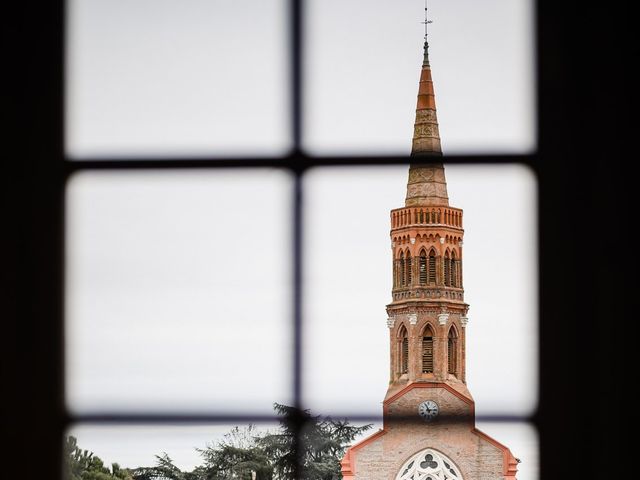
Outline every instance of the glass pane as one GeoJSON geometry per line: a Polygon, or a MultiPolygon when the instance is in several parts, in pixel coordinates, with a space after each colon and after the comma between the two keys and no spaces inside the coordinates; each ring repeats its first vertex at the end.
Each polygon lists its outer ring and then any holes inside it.
{"type": "MultiPolygon", "coordinates": [[[[305,286],[304,397],[307,406],[320,413],[378,415],[390,381],[390,337],[385,308],[392,300],[393,262],[390,236],[390,210],[404,206],[408,167],[356,168],[314,169],[306,178],[305,246],[306,270],[305,286]]],[[[476,402],[476,414],[527,415],[535,408],[537,401],[537,327],[536,181],[530,171],[520,165],[505,166],[446,166],[446,175],[450,205],[464,210],[464,251],[462,272],[464,301],[470,305],[466,330],[466,384],[476,402]]],[[[435,361],[448,355],[444,346],[435,361]]],[[[419,353],[411,353],[411,359],[420,362],[419,353]]],[[[410,321],[399,315],[397,322],[410,321]]]]}
{"type": "Polygon", "coordinates": [[[279,154],[288,148],[288,96],[286,53],[286,13],[284,0],[248,0],[229,2],[201,0],[70,0],[68,4],[67,41],[66,128],[66,152],[73,158],[113,156],[238,155],[248,154],[266,156],[279,154]]]}
{"type": "MultiPolygon", "coordinates": [[[[420,73],[423,57],[424,3],[419,1],[394,2],[378,0],[309,0],[306,21],[308,37],[305,59],[306,90],[305,147],[315,153],[405,154],[410,151],[420,73]]],[[[442,145],[444,153],[527,152],[535,148],[535,110],[533,2],[529,0],[461,0],[454,2],[430,2],[429,52],[442,145]]]]}
{"type": "Polygon", "coordinates": [[[111,469],[114,462],[121,468],[134,469],[142,467],[152,468],[159,465],[158,456],[162,457],[165,453],[170,458],[174,466],[184,473],[193,471],[196,467],[206,467],[205,457],[197,449],[204,450],[210,447],[217,447],[221,441],[238,446],[251,441],[251,437],[277,429],[278,423],[260,423],[256,424],[232,424],[151,426],[147,425],[102,425],[82,424],[74,425],[66,434],[75,438],[77,447],[82,450],[87,450],[102,461],[105,467],[111,469]],[[237,426],[237,433],[232,432],[237,426]]]}
{"type": "MultiPolygon", "coordinates": [[[[252,444],[252,438],[279,431],[278,423],[259,423],[251,426],[244,424],[224,424],[185,426],[113,425],[108,426],[85,424],[74,425],[66,434],[75,438],[75,444],[79,450],[87,450],[93,457],[102,461],[102,467],[112,471],[116,469],[136,469],[147,467],[147,473],[157,473],[152,470],[161,464],[159,457],[168,456],[172,465],[183,473],[193,472],[197,468],[204,469],[211,468],[212,464],[197,450],[220,450],[219,446],[220,442],[241,447],[252,444]]],[[[514,456],[520,460],[517,476],[519,480],[537,480],[539,476],[539,442],[534,428],[527,423],[496,423],[480,422],[477,428],[509,447],[514,456]]],[[[73,466],[77,469],[82,469],[83,465],[81,461],[73,461],[69,452],[73,452],[73,440],[67,442],[67,449],[65,453],[65,466],[73,466]]],[[[377,431],[379,424],[356,439],[357,442],[377,431]]],[[[95,473],[98,468],[95,459],[91,467],[95,473]]],[[[249,468],[261,463],[248,463],[249,468]]],[[[136,473],[144,478],[142,473],[139,469],[136,473]]],[[[362,425],[358,421],[350,425],[362,425]]],[[[268,463],[269,459],[261,459],[264,463],[268,463]]]]}
{"type": "Polygon", "coordinates": [[[67,403],[74,412],[112,411],[116,410],[177,411],[185,410],[272,413],[272,402],[289,402],[290,383],[290,272],[289,222],[290,178],[279,170],[219,171],[82,173],[73,177],[67,188],[66,367],[67,403]]]}

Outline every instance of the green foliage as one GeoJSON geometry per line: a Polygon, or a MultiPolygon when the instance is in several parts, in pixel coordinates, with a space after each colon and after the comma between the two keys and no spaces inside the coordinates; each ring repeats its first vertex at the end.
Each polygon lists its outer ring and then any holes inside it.
{"type": "Polygon", "coordinates": [[[164,452],[160,455],[156,455],[156,465],[152,467],[140,467],[135,469],[131,472],[134,480],[192,480],[192,478],[188,472],[183,472],[172,462],[174,461],[164,452]]]}
{"type": "Polygon", "coordinates": [[[341,479],[340,461],[350,443],[360,434],[370,429],[371,425],[356,427],[349,425],[348,420],[334,420],[330,417],[312,416],[308,410],[299,411],[291,407],[275,404],[274,408],[281,417],[281,427],[278,433],[265,435],[260,442],[273,462],[276,478],[286,480],[293,479],[297,463],[300,470],[299,475],[306,480],[337,480],[341,479]],[[299,437],[298,452],[295,451],[295,437],[299,437]]]}
{"type": "Polygon", "coordinates": [[[91,452],[78,448],[76,437],[70,436],[65,439],[64,451],[65,453],[65,476],[67,480],[134,480],[127,469],[121,469],[117,463],[112,464],[111,469],[105,467],[103,461],[91,452]]]}
{"type": "Polygon", "coordinates": [[[198,450],[204,463],[190,472],[182,472],[165,452],[156,456],[156,465],[152,467],[141,467],[130,470],[120,468],[116,463],[109,469],[93,453],[79,449],[75,437],[67,437],[65,446],[66,480],[293,480],[296,470],[304,480],[341,480],[340,461],[346,449],[357,436],[371,428],[371,424],[359,427],[352,426],[345,420],[335,420],[329,417],[312,416],[308,410],[303,411],[275,403],[274,408],[280,417],[280,427],[274,431],[260,431],[253,425],[243,428],[235,427],[218,442],[198,450]]]}
{"type": "Polygon", "coordinates": [[[209,445],[204,449],[198,449],[204,460],[203,471],[207,480],[225,480],[229,479],[252,480],[252,473],[255,473],[255,480],[271,480],[273,476],[272,462],[260,444],[260,438],[265,434],[258,431],[254,424],[242,429],[236,426],[228,433],[217,444],[209,445]]]}

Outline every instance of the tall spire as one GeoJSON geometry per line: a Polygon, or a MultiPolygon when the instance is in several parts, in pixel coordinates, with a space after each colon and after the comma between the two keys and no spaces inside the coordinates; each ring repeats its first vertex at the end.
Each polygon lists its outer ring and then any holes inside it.
{"type": "Polygon", "coordinates": [[[426,2],[425,3],[425,31],[424,54],[419,86],[411,156],[415,159],[411,164],[407,189],[406,206],[429,205],[448,205],[448,198],[444,168],[438,158],[425,158],[442,156],[432,77],[428,53],[428,38],[427,27],[432,21],[428,20],[426,2]]]}

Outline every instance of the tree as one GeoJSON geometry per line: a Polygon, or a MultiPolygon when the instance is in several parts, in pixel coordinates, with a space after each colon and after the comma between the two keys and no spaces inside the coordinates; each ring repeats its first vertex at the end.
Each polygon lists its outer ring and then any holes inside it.
{"type": "Polygon", "coordinates": [[[199,451],[204,459],[203,471],[205,472],[205,478],[209,480],[228,480],[232,479],[247,480],[252,480],[255,473],[255,480],[273,480],[273,469],[272,462],[259,442],[264,433],[258,431],[255,425],[250,425],[242,429],[236,426],[217,443],[199,451]]]}
{"type": "Polygon", "coordinates": [[[279,432],[263,436],[260,441],[267,454],[273,461],[276,478],[284,480],[294,479],[293,475],[298,465],[300,476],[306,480],[336,480],[341,479],[340,461],[344,454],[346,449],[357,436],[371,428],[370,424],[359,427],[351,426],[347,420],[334,420],[330,417],[312,416],[309,410],[300,411],[292,407],[279,404],[274,404],[275,411],[281,416],[279,432]],[[298,451],[295,450],[297,436],[298,451]]]}
{"type": "Polygon", "coordinates": [[[117,463],[113,463],[110,469],[104,466],[104,462],[92,452],[80,449],[77,444],[77,439],[72,436],[68,436],[65,440],[64,450],[65,456],[65,476],[67,480],[134,480],[127,469],[121,469],[117,463]]]}
{"type": "Polygon", "coordinates": [[[133,480],[196,480],[190,472],[182,472],[173,462],[173,461],[165,451],[160,455],[156,455],[156,465],[153,467],[138,467],[132,471],[133,480]]]}
{"type": "Polygon", "coordinates": [[[334,420],[330,417],[312,416],[308,410],[301,411],[289,406],[275,404],[274,408],[280,416],[280,428],[274,432],[258,432],[255,426],[251,425],[245,429],[235,427],[217,444],[200,451],[204,460],[204,468],[207,480],[252,480],[252,474],[255,474],[255,480],[293,480],[298,464],[300,476],[306,480],[341,480],[340,461],[347,447],[357,436],[371,428],[371,424],[360,427],[351,426],[347,420],[334,420]]]}

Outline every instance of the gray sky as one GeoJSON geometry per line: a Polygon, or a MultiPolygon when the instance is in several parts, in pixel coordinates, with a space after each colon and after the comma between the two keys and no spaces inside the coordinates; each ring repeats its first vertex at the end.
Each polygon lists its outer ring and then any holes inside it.
{"type": "MultiPolygon", "coordinates": [[[[67,399],[72,411],[175,409],[270,413],[272,401],[290,402],[289,176],[276,170],[247,171],[77,174],[68,186],[67,313],[67,399]]],[[[85,0],[70,2],[67,101],[67,150],[72,156],[113,155],[272,155],[288,148],[284,1],[85,0]]],[[[389,210],[403,205],[406,167],[365,169],[319,169],[307,176],[305,400],[318,413],[359,413],[379,415],[388,377],[388,336],[384,306],[390,301],[389,210]],[[357,277],[334,274],[347,260],[357,277]]],[[[482,168],[446,167],[451,203],[465,210],[464,290],[470,307],[468,333],[468,381],[480,413],[527,414],[536,405],[536,333],[535,179],[522,167],[482,168]]],[[[306,149],[316,153],[409,153],[422,47],[421,0],[313,0],[308,2],[306,149]]],[[[430,51],[444,152],[521,152],[533,148],[534,129],[530,1],[488,0],[431,1],[430,51]]],[[[185,468],[199,461],[193,450],[227,428],[158,429],[138,434],[124,427],[85,427],[76,431],[82,444],[107,460],[129,465],[153,463],[153,455],[164,449],[185,468]]],[[[524,427],[486,426],[524,460],[521,480],[535,478],[535,437],[524,427]]]]}
{"type": "MultiPolygon", "coordinates": [[[[286,18],[283,0],[71,0],[69,11],[67,106],[67,151],[74,156],[139,154],[170,155],[204,155],[279,154],[288,147],[286,18]]],[[[307,0],[308,39],[305,53],[306,147],[313,152],[405,153],[416,101],[423,36],[423,4],[422,0],[307,0]]],[[[431,0],[430,9],[434,22],[430,27],[430,49],[443,144],[447,153],[525,151],[533,147],[534,129],[532,6],[531,0],[431,0]]]]}

